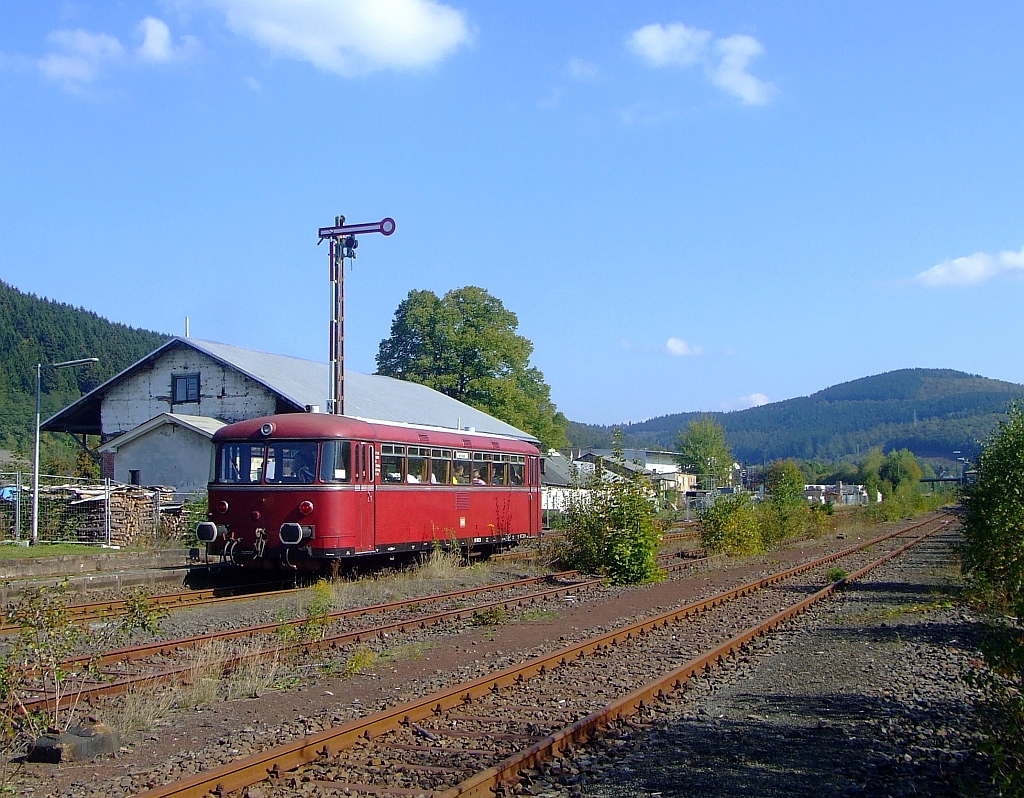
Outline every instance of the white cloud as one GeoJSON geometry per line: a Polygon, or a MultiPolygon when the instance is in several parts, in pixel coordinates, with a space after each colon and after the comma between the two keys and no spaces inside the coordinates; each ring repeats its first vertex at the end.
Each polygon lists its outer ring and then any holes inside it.
{"type": "Polygon", "coordinates": [[[598,67],[594,64],[578,57],[574,57],[569,60],[567,67],[568,74],[573,78],[577,80],[587,80],[592,79],[598,75],[598,67]]]}
{"type": "Polygon", "coordinates": [[[51,79],[61,81],[70,87],[93,81],[99,74],[103,65],[123,57],[125,50],[117,38],[103,33],[92,33],[81,29],[52,31],[47,38],[47,43],[57,51],[48,53],[38,60],[37,65],[43,75],[51,79]]]}
{"type": "Polygon", "coordinates": [[[766,394],[755,392],[749,395],[725,401],[721,403],[721,409],[728,411],[732,411],[741,410],[764,405],[769,403],[770,399],[766,394]]]}
{"type": "Polygon", "coordinates": [[[703,61],[712,34],[708,31],[691,28],[681,23],[673,23],[666,26],[657,23],[645,26],[633,32],[627,41],[630,48],[652,65],[660,67],[671,65],[686,67],[703,61]]]}
{"type": "Polygon", "coordinates": [[[152,17],[146,17],[139,23],[138,30],[143,35],[143,40],[136,53],[141,60],[154,63],[164,63],[172,61],[185,59],[195,53],[199,47],[198,40],[191,36],[183,36],[181,45],[175,47],[169,28],[162,20],[152,17]]]}
{"type": "Polygon", "coordinates": [[[942,262],[920,273],[915,277],[915,281],[929,287],[962,286],[977,284],[1006,273],[1024,274],[1024,247],[1020,252],[1004,251],[997,255],[981,252],[942,262]]]}
{"type": "Polygon", "coordinates": [[[742,33],[712,41],[712,33],[678,23],[666,25],[655,23],[635,30],[627,40],[627,47],[653,67],[687,67],[701,65],[713,85],[739,98],[746,105],[766,105],[778,92],[771,83],[760,80],[747,71],[750,61],[764,53],[764,48],[756,38],[742,33]]]}
{"type": "Polygon", "coordinates": [[[415,69],[434,65],[471,39],[465,12],[432,0],[205,0],[209,4],[222,10],[230,29],[279,55],[305,60],[324,70],[344,76],[351,76],[383,69],[415,69]]]}
{"type": "Polygon", "coordinates": [[[245,80],[246,84],[252,91],[257,92],[261,92],[262,88],[261,84],[254,78],[250,77],[246,77],[245,80]]]}
{"type": "Polygon", "coordinates": [[[751,60],[764,52],[764,48],[757,39],[748,35],[735,35],[715,41],[715,49],[720,58],[719,64],[710,71],[711,81],[718,87],[740,98],[745,105],[766,105],[777,91],[773,85],[760,80],[747,72],[747,68],[751,60]]]}
{"type": "Polygon", "coordinates": [[[704,352],[700,347],[694,346],[681,339],[674,337],[670,337],[665,344],[665,350],[668,355],[682,357],[699,355],[704,352]]]}

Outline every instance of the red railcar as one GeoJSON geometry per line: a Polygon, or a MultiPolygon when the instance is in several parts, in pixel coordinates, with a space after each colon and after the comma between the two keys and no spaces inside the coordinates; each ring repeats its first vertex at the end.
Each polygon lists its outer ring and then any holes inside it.
{"type": "Polygon", "coordinates": [[[540,453],[531,443],[508,437],[419,426],[373,422],[325,414],[284,414],[230,424],[216,432],[212,481],[209,485],[209,521],[199,524],[196,536],[206,544],[208,554],[221,556],[241,566],[335,571],[347,559],[370,555],[421,551],[455,539],[465,548],[487,551],[538,534],[541,528],[540,453]]]}

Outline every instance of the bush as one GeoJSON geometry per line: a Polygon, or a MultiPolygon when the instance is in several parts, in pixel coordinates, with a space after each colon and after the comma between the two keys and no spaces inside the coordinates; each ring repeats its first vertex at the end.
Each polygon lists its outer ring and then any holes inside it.
{"type": "Polygon", "coordinates": [[[983,448],[978,460],[976,481],[964,491],[963,502],[966,512],[964,523],[963,569],[968,579],[969,594],[984,598],[984,608],[995,613],[982,648],[986,668],[975,673],[973,682],[981,688],[992,711],[987,747],[993,756],[996,782],[1004,795],[1024,796],[1024,632],[1021,625],[1024,620],[1024,447],[1024,414],[1020,404],[1010,406],[1007,421],[1003,422],[983,448]]]}
{"type": "MultiPolygon", "coordinates": [[[[605,575],[615,584],[635,584],[659,581],[665,576],[655,561],[661,537],[654,523],[655,509],[651,502],[653,492],[646,478],[635,471],[615,481],[607,480],[599,467],[584,486],[587,490],[580,491],[566,504],[560,524],[566,538],[559,548],[559,558],[568,565],[583,572],[605,575]]],[[[622,463],[621,448],[616,445],[617,460],[622,463]]]]}
{"type": "Polygon", "coordinates": [[[764,550],[758,511],[748,494],[740,493],[720,496],[713,507],[702,510],[699,515],[701,543],[709,553],[721,553],[735,555],[759,553],[764,550]]]}

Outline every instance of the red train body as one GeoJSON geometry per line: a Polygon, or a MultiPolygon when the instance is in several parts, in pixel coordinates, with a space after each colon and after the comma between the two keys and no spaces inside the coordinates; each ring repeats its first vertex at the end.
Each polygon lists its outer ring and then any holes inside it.
{"type": "Polygon", "coordinates": [[[208,489],[208,521],[198,525],[197,534],[210,555],[219,555],[241,566],[335,571],[346,558],[421,551],[456,538],[463,547],[484,551],[538,534],[541,528],[540,453],[532,444],[508,437],[366,421],[324,414],[286,414],[243,421],[223,427],[215,434],[214,473],[208,489]]]}

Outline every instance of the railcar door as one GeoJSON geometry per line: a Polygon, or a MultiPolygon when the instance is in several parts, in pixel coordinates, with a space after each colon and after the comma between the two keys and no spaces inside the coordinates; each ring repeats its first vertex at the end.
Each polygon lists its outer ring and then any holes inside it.
{"type": "Polygon", "coordinates": [[[354,470],[359,509],[358,520],[358,529],[356,546],[357,552],[372,552],[375,548],[375,525],[374,452],[372,444],[355,442],[353,448],[354,470]]]}

